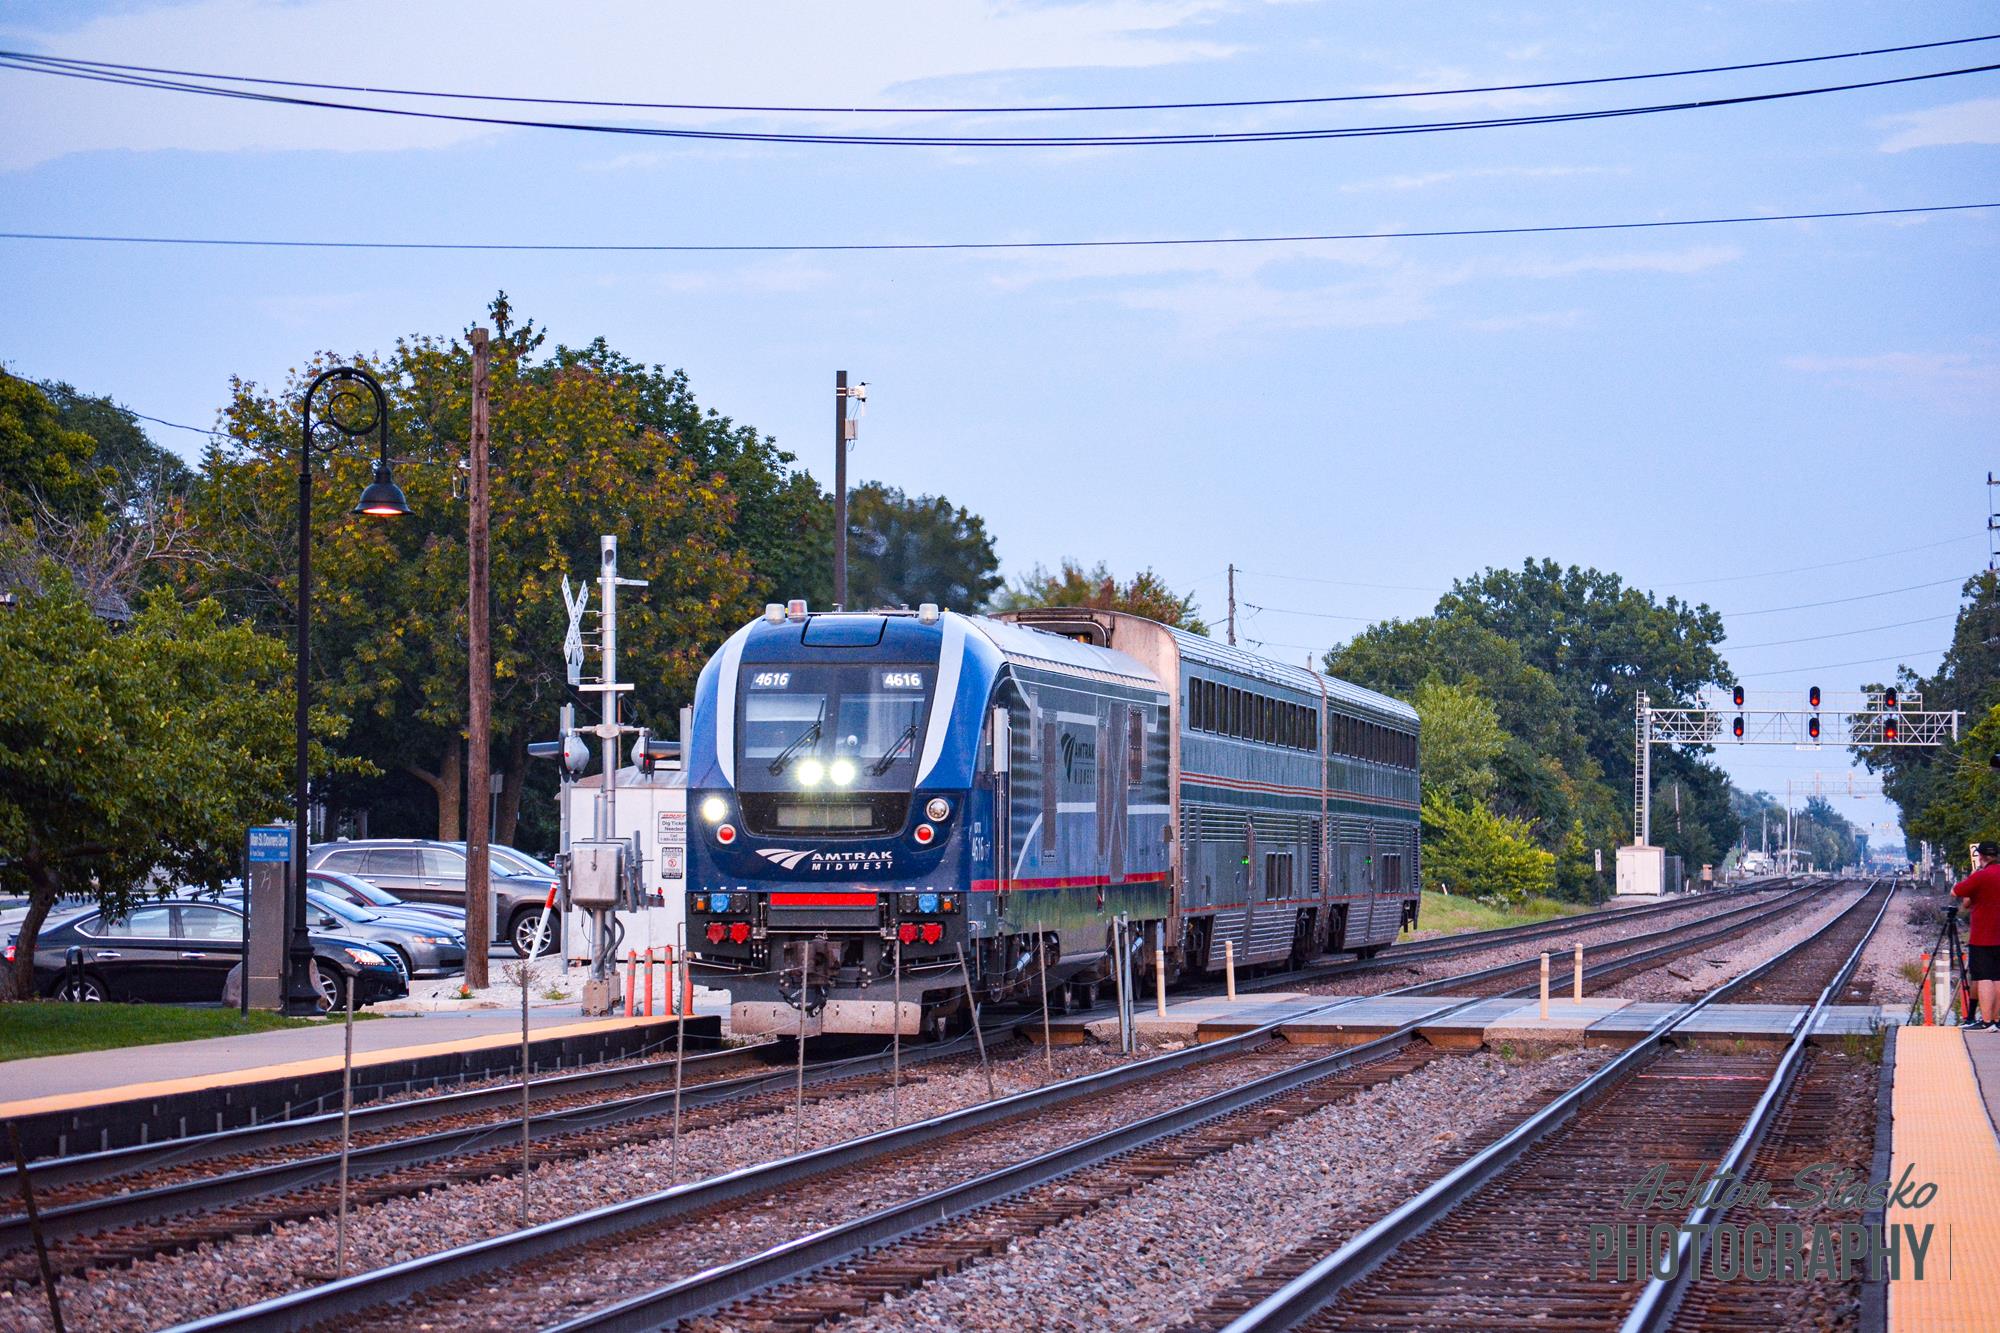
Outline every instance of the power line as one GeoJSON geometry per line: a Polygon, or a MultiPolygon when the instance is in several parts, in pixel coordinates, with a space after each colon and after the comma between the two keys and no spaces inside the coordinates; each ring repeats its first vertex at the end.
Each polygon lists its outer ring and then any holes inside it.
{"type": "Polygon", "coordinates": [[[759,243],[561,243],[314,240],[24,231],[0,231],[0,240],[207,247],[395,251],[541,252],[564,253],[784,253],[1014,251],[1257,245],[1395,239],[1428,239],[1628,231],[1781,222],[1813,221],[1976,211],[2000,208],[2000,201],[1972,203],[1766,215],[1740,215],[1651,221],[1389,231],[1084,240],[932,242],[759,243]]]}
{"type": "Polygon", "coordinates": [[[430,99],[629,110],[652,110],[762,114],[1027,114],[1232,109],[1386,101],[1582,87],[1760,70],[1970,45],[2000,40],[2000,33],[1826,54],[1634,74],[1410,91],[1150,103],[932,106],[922,105],[837,106],[657,102],[475,93],[296,80],[99,61],[40,53],[0,50],[0,58],[59,69],[88,70],[334,92],[430,99]]]}
{"type": "Polygon", "coordinates": [[[1747,581],[1763,578],[1807,572],[1812,572],[1884,558],[1956,545],[1975,539],[1967,534],[1941,541],[1862,556],[1785,569],[1666,583],[1662,586],[1678,588],[1705,586],[1720,583],[1747,581]]]}
{"type": "Polygon", "coordinates": [[[175,422],[137,412],[127,408],[123,410],[129,415],[139,419],[182,430],[218,438],[229,438],[225,432],[175,422]]]}
{"type": "Polygon", "coordinates": [[[1937,653],[1941,654],[1949,650],[1947,646],[1936,649],[1909,651],[1872,658],[1742,674],[1741,679],[1754,679],[1821,671],[1853,666],[1871,665],[1884,662],[1896,662],[1900,664],[1906,659],[1937,653]]]}
{"type": "Polygon", "coordinates": [[[1748,611],[1721,613],[1728,617],[1739,618],[1848,603],[1949,585],[1957,585],[1964,582],[1964,575],[1904,587],[1834,599],[1748,611]]]}
{"type": "Polygon", "coordinates": [[[0,68],[63,78],[270,104],[496,127],[542,129],[592,134],[742,143],[907,147],[1132,147],[1297,142],[1439,133],[1531,125],[1568,123],[1739,106],[1934,81],[1993,72],[1999,63],[1832,85],[1655,104],[1457,120],[1345,126],[1297,130],[1263,130],[1112,135],[913,135],[866,133],[743,131],[546,120],[393,107],[220,87],[148,75],[89,70],[20,55],[0,58],[0,68]]]}
{"type": "Polygon", "coordinates": [[[1730,652],[1819,641],[1923,624],[1955,620],[1955,615],[1925,617],[1895,623],[1790,639],[1751,644],[1729,645],[1718,645],[1722,650],[1730,652]]]}

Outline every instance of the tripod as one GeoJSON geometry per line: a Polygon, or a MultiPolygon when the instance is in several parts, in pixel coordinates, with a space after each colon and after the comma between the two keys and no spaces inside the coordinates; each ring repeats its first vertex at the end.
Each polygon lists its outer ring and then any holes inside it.
{"type": "MultiPolygon", "coordinates": [[[[1958,911],[1956,901],[1952,901],[1948,907],[1939,935],[1926,956],[1934,962],[1942,955],[1948,959],[1950,975],[1957,978],[1961,1023],[1970,1023],[1976,1015],[1976,995],[1967,976],[1965,952],[1958,925],[1958,911]]],[[[1918,994],[1913,999],[1908,1020],[1912,1025],[1920,1021],[1923,996],[1921,985],[1918,994]]]]}

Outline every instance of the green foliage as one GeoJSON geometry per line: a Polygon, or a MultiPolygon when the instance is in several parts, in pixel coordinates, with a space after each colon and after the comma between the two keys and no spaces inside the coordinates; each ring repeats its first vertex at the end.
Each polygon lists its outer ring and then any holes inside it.
{"type": "Polygon", "coordinates": [[[153,443],[132,412],[107,396],[86,394],[62,381],[44,381],[38,387],[47,395],[63,428],[84,433],[94,441],[92,462],[105,488],[101,498],[108,519],[137,522],[171,499],[187,497],[195,485],[195,474],[179,456],[153,443]]]}
{"type": "Polygon", "coordinates": [[[1448,887],[1452,893],[1511,903],[1550,895],[1556,884],[1554,855],[1536,846],[1526,823],[1497,814],[1481,803],[1454,803],[1437,794],[1426,794],[1422,809],[1424,843],[1423,868],[1426,885],[1448,887]]]}
{"type": "Polygon", "coordinates": [[[993,606],[1002,612],[1048,606],[1076,606],[1127,612],[1204,635],[1209,632],[1192,594],[1177,594],[1149,568],[1122,584],[1102,561],[1087,571],[1078,563],[1066,558],[1054,574],[1039,564],[996,598],[993,606]]]}
{"type": "Polygon", "coordinates": [[[976,612],[1003,584],[993,543],[981,518],[939,496],[910,497],[898,489],[871,481],[853,489],[849,499],[848,597],[852,608],[916,606],[928,601],[949,609],[976,612]]]}
{"type": "Polygon", "coordinates": [[[185,608],[161,592],[148,597],[127,629],[115,631],[76,595],[59,571],[44,570],[40,589],[0,616],[0,848],[0,887],[30,897],[15,970],[16,995],[28,987],[34,939],[50,907],[64,893],[88,893],[109,910],[121,910],[153,883],[217,885],[235,871],[247,826],[285,813],[293,698],[285,675],[291,658],[282,644],[243,625],[229,625],[214,601],[185,608]]]}
{"type": "Polygon", "coordinates": [[[1507,738],[1493,706],[1470,684],[1446,684],[1434,678],[1419,686],[1411,701],[1420,717],[1420,766],[1424,787],[1455,801],[1484,801],[1494,788],[1494,763],[1506,747],[1507,738]]]}
{"type": "Polygon", "coordinates": [[[1899,806],[1912,857],[1918,841],[1927,841],[1956,865],[1965,865],[1965,844],[1974,838],[2000,836],[2000,776],[1990,765],[2000,746],[2000,729],[1993,726],[1993,711],[2000,708],[2000,575],[1985,570],[1966,581],[1950,647],[1936,672],[1926,677],[1901,667],[1896,682],[1906,697],[1921,696],[1925,710],[1959,710],[1967,714],[1958,740],[1939,747],[1856,747],[1854,752],[1871,771],[1882,773],[1884,793],[1899,806]]]}
{"type": "Polygon", "coordinates": [[[61,520],[86,520],[97,516],[106,481],[95,463],[96,444],[88,434],[65,425],[56,407],[39,386],[0,370],[0,521],[20,524],[31,519],[39,509],[61,520]]]}

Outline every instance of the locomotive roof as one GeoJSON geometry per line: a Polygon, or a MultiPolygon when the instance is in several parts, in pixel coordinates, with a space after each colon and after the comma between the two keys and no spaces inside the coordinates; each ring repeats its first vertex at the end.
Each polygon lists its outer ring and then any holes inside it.
{"type": "Polygon", "coordinates": [[[1377,713],[1411,725],[1419,720],[1414,708],[1400,700],[1341,679],[1290,665],[1171,626],[1162,626],[1175,642],[1184,663],[1199,663],[1212,665],[1293,688],[1309,695],[1317,694],[1323,684],[1328,698],[1356,711],[1377,713]]]}

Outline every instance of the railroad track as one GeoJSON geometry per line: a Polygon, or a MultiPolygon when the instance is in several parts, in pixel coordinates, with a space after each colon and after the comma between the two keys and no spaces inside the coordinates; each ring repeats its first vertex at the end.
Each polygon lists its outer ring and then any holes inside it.
{"type": "MultiPolygon", "coordinates": [[[[336,1204],[338,1115],[323,1115],[35,1163],[31,1168],[46,1241],[59,1245],[53,1262],[60,1273],[144,1259],[330,1212],[336,1204]]],[[[356,1205],[407,1196],[456,1181],[511,1174],[519,1168],[518,1086],[500,1085],[411,1102],[381,1103],[356,1110],[350,1168],[356,1205]]],[[[657,1065],[585,1071],[535,1081],[531,1134],[536,1161],[574,1157],[663,1136],[672,1094],[664,1089],[619,1097],[626,1088],[663,1083],[668,1071],[657,1065]]],[[[792,1074],[769,1072],[728,1080],[727,1072],[763,1062],[759,1052],[721,1051],[690,1056],[685,1108],[696,1116],[687,1129],[703,1129],[713,1118],[706,1110],[727,1104],[738,1117],[777,1108],[792,1074]]],[[[865,1092],[881,1083],[887,1053],[811,1068],[812,1100],[865,1092]]],[[[1567,918],[1436,942],[1423,956],[1464,953],[1604,922],[1595,919],[1567,918]]],[[[25,1217],[0,1217],[0,1280],[32,1277],[25,1217]]],[[[1531,960],[1468,974],[1467,984],[1493,994],[1505,979],[1535,965],[1531,960]]],[[[1689,937],[1672,928],[1616,943],[1621,948],[1669,938],[1688,948],[1720,934],[1689,937]]],[[[965,1050],[968,1037],[940,1047],[914,1046],[905,1058],[911,1064],[965,1050]]],[[[1714,915],[1709,921],[1762,919],[1778,908],[1756,903],[1714,915]]],[[[1650,916],[1695,905],[1687,901],[1621,910],[1619,917],[1650,916]]],[[[12,1168],[0,1173],[0,1186],[13,1187],[12,1168]]],[[[1630,968],[1657,954],[1638,949],[1630,968]]],[[[1616,975],[1593,968],[1593,980],[1616,975]]],[[[1434,981],[1408,990],[1421,995],[1434,981]]]]}
{"type": "MultiPolygon", "coordinates": [[[[284,1151],[302,1125],[286,1123],[204,1137],[198,1145],[153,1145],[148,1156],[161,1164],[135,1174],[75,1177],[52,1190],[42,1186],[43,1169],[31,1167],[43,1237],[59,1275],[154,1257],[332,1212],[337,1206],[338,1153],[317,1139],[306,1141],[319,1150],[300,1157],[284,1151]],[[249,1141],[246,1150],[225,1151],[235,1141],[249,1141]],[[174,1160],[192,1149],[198,1161],[174,1160]]],[[[411,1116],[407,1103],[393,1103],[354,1113],[357,1131],[349,1163],[352,1207],[412,1195],[457,1182],[516,1174],[522,1162],[519,1084],[435,1099],[418,1135],[399,1132],[411,1116]]],[[[531,1107],[530,1140],[534,1163],[571,1159],[669,1136],[675,1095],[669,1087],[608,1100],[596,1095],[607,1071],[594,1071],[531,1107]]],[[[734,1050],[688,1057],[681,1099],[684,1133],[698,1132],[720,1122],[787,1109],[794,1103],[797,1073],[734,1050]],[[760,1071],[732,1077],[747,1061],[760,1071]]],[[[890,1085],[891,1056],[887,1054],[808,1065],[805,1102],[863,1094],[890,1085]]],[[[25,1216],[0,1219],[0,1281],[28,1281],[38,1274],[25,1216]]],[[[970,1058],[970,1034],[947,1044],[912,1048],[902,1059],[906,1067],[970,1058]]],[[[538,1091],[573,1081],[566,1076],[534,1083],[538,1091]]],[[[132,1158],[142,1154],[130,1149],[92,1157],[132,1158]]],[[[671,1072],[654,1069],[644,1081],[656,1083],[671,1072]]]]}
{"type": "MultiPolygon", "coordinates": [[[[1246,1057],[1272,1047],[1270,1028],[1009,1098],[878,1135],[700,1182],[300,1292],[182,1326],[187,1329],[308,1328],[419,1295],[394,1311],[396,1321],[444,1327],[490,1319],[543,1322],[625,1280],[666,1271],[701,1275],[612,1311],[585,1315],[577,1327],[648,1327],[715,1307],[870,1247],[877,1246],[1207,1123],[1261,1106],[1270,1111],[1216,1130],[1221,1147],[1294,1118],[1301,1103],[1276,1100],[1328,1081],[1320,1106],[1377,1081],[1364,1067],[1399,1054],[1412,1030],[1407,1028],[1364,1046],[1311,1058],[1288,1054],[1261,1076],[1246,1057]],[[771,1249],[736,1262],[689,1246],[689,1237],[728,1203],[780,1190],[792,1198],[841,1199],[846,1217],[822,1214],[823,1225],[793,1225],[771,1249]],[[1115,1127],[1081,1140],[1062,1141],[1022,1161],[1024,1129],[1062,1130],[1051,1110],[1117,1089],[1210,1064],[1226,1046],[1237,1055],[1219,1089],[1190,1103],[1182,1092],[1148,1115],[1130,1103],[1096,1107],[1098,1121],[1115,1127]],[[870,1196],[820,1180],[827,1172],[866,1166],[868,1182],[899,1181],[892,1201],[869,1212],[870,1196]],[[979,1175],[981,1147],[972,1133],[996,1127],[1007,1141],[996,1168],[979,1175]],[[523,1293],[507,1274],[532,1271],[532,1291],[523,1293]],[[592,1296],[564,1297],[569,1272],[592,1296]],[[913,1152],[924,1144],[937,1145],[927,1163],[913,1152]],[[941,1158],[952,1170],[933,1170],[941,1158]]],[[[1197,1143],[1173,1148],[1133,1169],[1157,1174],[1183,1155],[1208,1155],[1197,1143]]],[[[1702,947],[1708,939],[1682,933],[1680,948],[1702,947]]],[[[1121,1186],[1115,1171],[1103,1187],[1112,1198],[1121,1186]]],[[[1602,966],[1607,971],[1632,965],[1623,958],[1602,966]]]]}
{"type": "MultiPolygon", "coordinates": [[[[1875,886],[1815,935],[1667,1017],[1648,1042],[1633,1048],[1509,1131],[1470,1154],[1404,1204],[1355,1235],[1316,1237],[1268,1267],[1187,1325],[1245,1333],[1285,1329],[1460,1329],[1490,1327],[1651,1330],[1670,1326],[1693,1266],[1684,1261],[1679,1281],[1636,1280],[1605,1260],[1593,1271],[1586,1241],[1591,1224],[1704,1224],[1716,1214],[1677,1207],[1631,1188],[1660,1164],[1682,1181],[1700,1167],[1740,1173],[1755,1161],[1784,1162],[1813,1146],[1815,1106],[1793,1094],[1824,1100],[1836,1066],[1806,1047],[1819,1013],[1843,992],[1890,898],[1887,882],[1875,886]],[[1816,978],[1819,987],[1782,1054],[1746,1054],[1659,1045],[1704,1007],[1759,985],[1771,996],[1803,994],[1816,978]]],[[[1705,1290],[1692,1318],[1724,1310],[1728,1295],[1705,1290]]]]}

